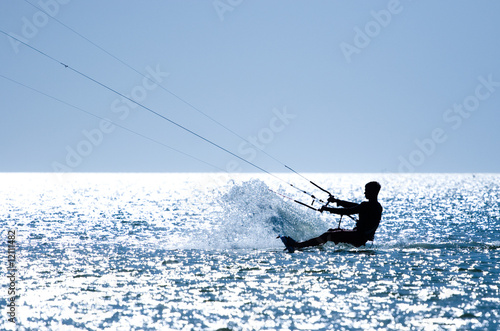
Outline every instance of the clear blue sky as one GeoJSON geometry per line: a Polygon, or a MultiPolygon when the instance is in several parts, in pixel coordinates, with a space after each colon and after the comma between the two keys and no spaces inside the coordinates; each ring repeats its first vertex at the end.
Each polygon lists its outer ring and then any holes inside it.
{"type": "MultiPolygon", "coordinates": [[[[269,171],[287,172],[283,166],[194,109],[191,105],[264,150],[278,160],[301,172],[500,172],[500,45],[498,41],[500,1],[393,1],[259,1],[255,0],[181,1],[107,1],[29,0],[70,28],[89,39],[90,43],[23,0],[0,2],[0,29],[180,124],[269,171]],[[92,44],[92,42],[154,80],[150,82],[92,44]],[[177,99],[155,84],[155,80],[182,99],[177,99]]],[[[213,171],[217,170],[156,143],[161,142],[224,169],[240,171],[260,171],[207,143],[21,44],[0,34],[0,74],[115,123],[110,124],[0,77],[1,114],[0,131],[1,171],[213,171]],[[122,129],[116,124],[151,138],[154,142],[122,129]]]]}

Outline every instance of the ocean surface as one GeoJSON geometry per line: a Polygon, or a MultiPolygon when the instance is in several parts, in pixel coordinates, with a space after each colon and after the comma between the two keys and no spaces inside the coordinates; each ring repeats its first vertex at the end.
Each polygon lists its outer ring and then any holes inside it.
{"type": "MultiPolygon", "coordinates": [[[[291,198],[311,204],[311,198],[275,177],[257,174],[224,175],[214,174],[0,174],[0,221],[2,230],[1,329],[36,330],[438,330],[499,330],[500,324],[500,174],[340,174],[304,174],[340,199],[362,202],[365,182],[376,180],[382,184],[379,200],[385,209],[374,243],[360,248],[329,244],[292,253],[285,252],[277,234],[288,235],[298,240],[307,239],[339,225],[339,216],[318,213],[294,202],[291,198]],[[16,230],[16,325],[8,321],[7,230],[16,230]]],[[[276,174],[281,178],[325,200],[326,195],[296,174],[276,174]]],[[[354,222],[344,216],[340,226],[352,229],[354,222]]]]}

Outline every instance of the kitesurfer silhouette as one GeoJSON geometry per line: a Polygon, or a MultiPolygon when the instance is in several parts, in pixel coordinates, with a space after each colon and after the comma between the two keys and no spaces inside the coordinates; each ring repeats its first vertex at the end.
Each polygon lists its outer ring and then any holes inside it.
{"type": "Polygon", "coordinates": [[[375,233],[379,225],[383,209],[378,200],[378,196],[381,186],[378,182],[370,182],[365,185],[365,196],[368,200],[361,203],[360,204],[337,199],[332,196],[327,200],[334,203],[344,208],[335,208],[323,206],[318,210],[322,212],[325,211],[340,215],[348,215],[359,214],[359,218],[356,223],[356,227],[352,230],[340,229],[331,229],[319,236],[302,242],[297,242],[289,237],[285,237],[285,244],[294,248],[301,248],[320,245],[330,241],[336,244],[341,243],[346,243],[358,247],[365,245],[367,241],[373,241],[375,233]]]}

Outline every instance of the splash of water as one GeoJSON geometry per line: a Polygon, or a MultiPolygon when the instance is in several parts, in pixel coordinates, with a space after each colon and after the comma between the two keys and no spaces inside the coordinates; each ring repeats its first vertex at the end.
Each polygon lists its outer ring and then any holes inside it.
{"type": "Polygon", "coordinates": [[[210,225],[196,235],[204,248],[226,249],[243,248],[253,248],[258,249],[282,246],[280,241],[276,239],[277,235],[287,235],[302,240],[321,233],[328,229],[328,225],[318,214],[292,202],[286,200],[272,192],[263,181],[256,179],[230,186],[226,191],[220,193],[216,200],[220,207],[218,212],[211,215],[210,225]]]}

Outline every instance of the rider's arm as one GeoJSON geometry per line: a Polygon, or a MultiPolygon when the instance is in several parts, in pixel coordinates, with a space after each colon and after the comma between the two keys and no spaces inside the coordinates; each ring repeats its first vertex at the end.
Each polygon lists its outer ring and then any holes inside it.
{"type": "Polygon", "coordinates": [[[331,203],[335,203],[339,206],[346,208],[350,208],[353,207],[358,206],[358,203],[355,203],[338,199],[332,195],[328,198],[328,202],[331,203]]]}
{"type": "Polygon", "coordinates": [[[350,208],[355,207],[359,205],[358,203],[348,202],[350,201],[345,201],[337,199],[335,199],[335,203],[339,206],[346,208],[350,208]]]}
{"type": "Polygon", "coordinates": [[[321,207],[320,211],[328,211],[328,212],[340,215],[347,215],[358,214],[360,210],[360,208],[358,204],[354,204],[354,206],[346,208],[342,208],[324,207],[326,206],[321,207]]]}

